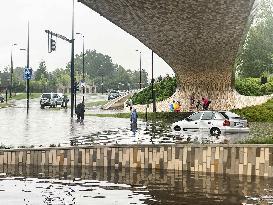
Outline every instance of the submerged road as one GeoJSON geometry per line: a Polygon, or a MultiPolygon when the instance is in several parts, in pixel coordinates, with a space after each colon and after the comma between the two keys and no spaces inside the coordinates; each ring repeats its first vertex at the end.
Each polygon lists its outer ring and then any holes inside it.
{"type": "MultiPolygon", "coordinates": [[[[39,103],[39,99],[30,100],[30,109],[28,115],[26,111],[26,100],[21,100],[15,101],[15,106],[10,108],[0,109],[0,115],[1,119],[0,128],[0,144],[4,147],[20,147],[60,145],[61,146],[70,146],[71,142],[75,145],[106,144],[131,144],[182,143],[173,136],[170,129],[170,124],[159,122],[150,122],[138,121],[138,129],[136,133],[131,132],[129,119],[107,117],[103,118],[92,116],[87,116],[83,125],[76,122],[76,117],[73,119],[70,118],[70,109],[52,109],[48,108],[44,109],[40,109],[39,103]]],[[[273,127],[273,124],[263,123],[250,123],[251,135],[257,135],[268,130],[270,133],[269,127],[273,127]]],[[[209,143],[209,140],[220,143],[219,139],[215,141],[208,136],[208,133],[185,133],[192,138],[197,135],[205,138],[205,142],[199,139],[191,140],[198,143],[202,142],[209,143]]],[[[98,101],[106,98],[106,96],[87,96],[86,101],[98,101]]],[[[249,134],[238,134],[229,136],[236,140],[245,138],[249,134]]],[[[97,108],[87,111],[93,113],[110,112],[108,111],[103,111],[97,108]]]]}

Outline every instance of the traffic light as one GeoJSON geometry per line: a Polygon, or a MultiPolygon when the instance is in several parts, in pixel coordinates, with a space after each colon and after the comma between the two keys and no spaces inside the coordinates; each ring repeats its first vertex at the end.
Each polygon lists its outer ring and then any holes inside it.
{"type": "Polygon", "coordinates": [[[50,39],[51,52],[52,51],[56,51],[56,41],[52,39],[50,39]]]}
{"type": "Polygon", "coordinates": [[[74,87],[75,92],[78,91],[79,91],[79,82],[76,82],[75,80],[74,87]]]}

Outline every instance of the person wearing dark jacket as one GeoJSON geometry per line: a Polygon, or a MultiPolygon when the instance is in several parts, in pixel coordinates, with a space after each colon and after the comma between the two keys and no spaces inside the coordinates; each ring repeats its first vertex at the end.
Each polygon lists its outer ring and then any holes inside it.
{"type": "Polygon", "coordinates": [[[77,121],[78,122],[84,123],[83,122],[84,118],[85,106],[83,102],[81,103],[79,103],[76,107],[77,121]]]}

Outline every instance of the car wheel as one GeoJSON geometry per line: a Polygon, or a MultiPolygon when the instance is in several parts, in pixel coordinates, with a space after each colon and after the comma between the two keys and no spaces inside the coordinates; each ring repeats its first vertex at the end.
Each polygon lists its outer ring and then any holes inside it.
{"type": "Polygon", "coordinates": [[[214,127],[210,129],[210,132],[211,136],[219,136],[221,134],[221,130],[219,128],[215,127],[214,127]]]}
{"type": "Polygon", "coordinates": [[[41,105],[41,109],[44,109],[46,107],[43,105],[41,105]]]}
{"type": "Polygon", "coordinates": [[[177,131],[181,131],[181,127],[177,125],[175,127],[174,125],[174,130],[177,131]]]}

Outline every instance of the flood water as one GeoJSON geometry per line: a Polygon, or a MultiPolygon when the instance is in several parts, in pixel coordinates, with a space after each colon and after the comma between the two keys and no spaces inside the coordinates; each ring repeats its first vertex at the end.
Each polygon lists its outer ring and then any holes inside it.
{"type": "Polygon", "coordinates": [[[165,171],[158,172],[150,170],[117,170],[84,168],[64,169],[65,171],[59,171],[59,168],[50,167],[44,168],[30,167],[24,168],[22,172],[15,171],[16,169],[9,168],[7,169],[0,168],[7,174],[0,174],[0,192],[1,204],[9,205],[20,204],[36,205],[37,204],[56,204],[60,205],[77,204],[83,205],[88,204],[114,205],[143,204],[155,204],[170,205],[187,204],[191,205],[228,204],[273,204],[273,180],[267,180],[264,178],[212,175],[205,175],[194,173],[189,173],[165,171]]]}
{"type": "MultiPolygon", "coordinates": [[[[75,121],[70,119],[70,109],[40,109],[39,103],[39,99],[30,100],[30,109],[28,114],[26,113],[25,100],[16,101],[16,106],[0,110],[1,123],[0,128],[0,144],[4,147],[20,147],[60,145],[60,146],[81,145],[104,144],[141,144],[174,143],[187,143],[178,136],[174,136],[171,131],[170,127],[171,123],[163,122],[159,121],[155,122],[150,121],[146,122],[139,120],[137,130],[134,134],[131,130],[129,119],[117,118],[108,117],[104,118],[92,116],[86,116],[85,120],[83,125],[75,121]]],[[[216,139],[209,136],[209,133],[185,133],[184,139],[190,138],[189,143],[222,143],[226,137],[232,142],[235,142],[253,136],[268,136],[273,134],[273,123],[249,123],[251,133],[240,133],[224,136],[216,139]]],[[[87,111],[90,113],[104,113],[100,109],[96,108],[87,111]]]]}
{"type": "MultiPolygon", "coordinates": [[[[85,167],[80,168],[50,167],[25,167],[21,169],[15,168],[9,165],[8,167],[0,167],[0,204],[11,205],[17,204],[32,205],[41,204],[54,205],[91,204],[112,205],[143,204],[176,205],[184,204],[195,205],[225,204],[262,205],[273,204],[273,181],[266,178],[213,175],[206,175],[195,173],[189,173],[165,171],[122,169],[123,170],[97,169],[85,167]]],[[[15,107],[0,110],[1,123],[0,128],[0,144],[7,146],[46,146],[53,145],[69,146],[71,142],[75,145],[106,144],[130,144],[182,143],[182,140],[172,134],[169,123],[159,121],[155,122],[146,122],[139,120],[138,129],[134,134],[131,130],[129,119],[107,118],[101,118],[92,116],[86,117],[85,122],[82,126],[74,120],[70,120],[70,110],[60,109],[40,109],[38,99],[31,101],[29,114],[26,114],[25,101],[17,101],[15,107]]],[[[266,136],[273,133],[273,123],[250,123],[251,134],[235,134],[228,137],[238,140],[251,136],[266,136]]],[[[208,141],[204,143],[211,143],[207,133],[185,133],[198,141],[189,141],[193,143],[203,143],[193,136],[201,136],[208,141]]],[[[94,113],[103,112],[95,108],[89,112],[94,113]]],[[[213,139],[217,142],[222,139],[213,139]]]]}

